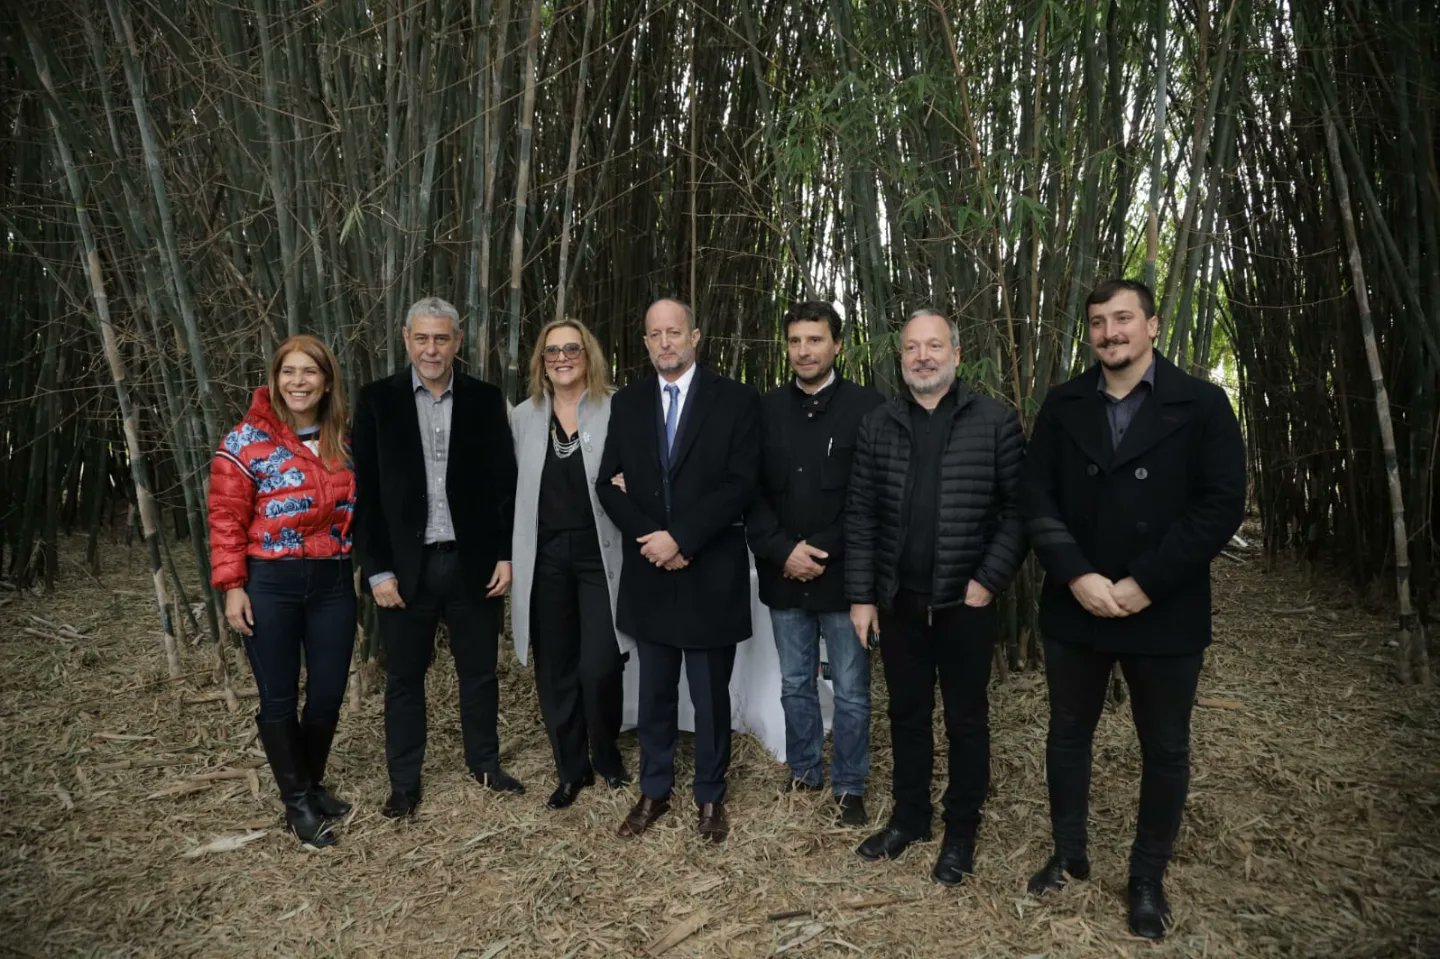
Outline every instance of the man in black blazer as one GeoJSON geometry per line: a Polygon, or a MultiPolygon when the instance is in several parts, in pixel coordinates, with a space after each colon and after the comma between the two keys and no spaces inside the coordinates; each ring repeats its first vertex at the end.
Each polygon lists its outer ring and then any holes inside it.
{"type": "Polygon", "coordinates": [[[700,334],[689,306],[672,299],[660,299],[645,312],[645,343],[656,372],[620,390],[612,400],[609,429],[596,486],[601,503],[626,539],[617,606],[617,627],[637,640],[639,662],[640,799],[619,827],[621,837],[638,836],[669,809],[677,737],[678,685],[683,660],[695,713],[695,797],[700,835],[719,843],[729,834],[724,802],[731,745],[729,685],[737,644],[751,635],[749,572],[743,517],[755,489],[758,464],[758,397],[754,390],[694,364],[700,334]]]}
{"type": "Polygon", "coordinates": [[[356,408],[352,440],[357,489],[355,527],[364,575],[378,607],[387,668],[385,707],[386,754],[391,792],[381,811],[388,819],[412,815],[421,798],[421,775],[426,743],[425,677],[433,655],[436,630],[442,618],[447,624],[459,683],[461,727],[467,768],[484,787],[501,792],[524,792],[523,786],[503,771],[499,764],[497,652],[504,597],[511,580],[510,553],[517,468],[504,400],[498,388],[453,370],[463,334],[457,310],[442,298],[426,296],[409,308],[402,333],[411,363],[403,372],[363,387],[356,408]]]}
{"type": "Polygon", "coordinates": [[[1099,286],[1086,300],[1089,338],[1098,363],[1086,373],[1051,390],[1037,417],[1022,480],[1022,508],[1033,547],[1046,572],[1040,608],[1051,712],[1045,753],[1055,853],[1028,884],[1035,896],[1088,876],[1087,823],[1092,740],[1113,665],[1118,662],[1126,679],[1143,759],[1138,823],[1130,858],[1129,921],[1132,932],[1150,939],[1163,937],[1170,913],[1161,882],[1178,833],[1188,788],[1190,718],[1205,648],[1211,641],[1210,564],[1242,521],[1246,486],[1244,453],[1238,421],[1222,389],[1182,372],[1152,348],[1159,322],[1150,288],[1136,281],[1114,280],[1099,286]]]}

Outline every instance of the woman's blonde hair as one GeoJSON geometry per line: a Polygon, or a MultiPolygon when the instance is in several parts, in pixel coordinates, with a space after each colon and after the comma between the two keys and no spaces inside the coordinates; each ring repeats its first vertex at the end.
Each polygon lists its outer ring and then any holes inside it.
{"type": "Polygon", "coordinates": [[[320,457],[327,467],[334,469],[348,462],[349,455],[344,443],[348,418],[348,407],[336,357],[326,344],[314,336],[302,334],[287,338],[277,346],[270,363],[268,382],[272,406],[277,417],[293,429],[296,424],[279,390],[278,378],[286,356],[293,352],[301,352],[315,362],[325,380],[325,391],[320,400],[318,411],[320,457]]]}
{"type": "Polygon", "coordinates": [[[546,394],[553,394],[553,387],[545,373],[544,350],[549,334],[557,329],[568,328],[577,331],[587,361],[586,382],[589,397],[596,401],[613,392],[608,361],[598,340],[584,324],[578,320],[567,318],[548,322],[539,332],[530,362],[530,375],[529,386],[531,399],[538,403],[546,394]]]}

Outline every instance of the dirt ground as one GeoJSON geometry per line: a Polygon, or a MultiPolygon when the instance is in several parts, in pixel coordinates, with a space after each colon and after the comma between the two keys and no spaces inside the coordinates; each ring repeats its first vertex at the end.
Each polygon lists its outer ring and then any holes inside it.
{"type": "MultiPolygon", "coordinates": [[[[424,804],[417,822],[392,824],[376,812],[386,792],[378,686],[342,719],[329,785],[357,805],[333,849],[306,852],[281,829],[276,794],[253,735],[253,698],[228,711],[223,700],[188,701],[213,690],[209,647],[186,645],[183,681],[168,683],[142,549],[110,546],[99,582],[79,568],[79,540],[65,544],[61,583],[51,596],[0,588],[0,954],[27,956],[384,956],[388,957],[667,956],[1392,956],[1440,955],[1440,784],[1436,690],[1400,687],[1393,678],[1387,619],[1360,611],[1346,591],[1286,568],[1268,570],[1259,555],[1217,565],[1217,640],[1203,677],[1195,718],[1193,793],[1168,887],[1178,924],[1163,945],[1130,938],[1124,923],[1125,866],[1138,790],[1138,751],[1125,707],[1107,713],[1097,737],[1092,810],[1092,878],[1038,903],[1024,896],[1024,879],[1049,852],[1043,762],[1046,699],[1039,675],[1022,674],[992,688],[993,782],[973,880],[951,891],[929,881],[937,843],[919,844],[894,863],[866,864],[851,851],[865,833],[834,826],[828,796],[782,794],[785,771],[750,737],[737,737],[731,784],[732,837],[722,849],[701,846],[684,804],[638,842],[612,836],[634,793],[593,788],[559,814],[543,808],[554,778],[530,674],[502,652],[502,747],[506,766],[531,787],[524,797],[494,797],[466,778],[461,760],[453,672],[443,652],[431,677],[431,735],[424,804]],[[200,851],[227,836],[235,848],[200,851]]],[[[871,814],[887,815],[890,762],[883,678],[876,667],[871,814]]],[[[238,689],[252,683],[241,654],[229,650],[238,689]]],[[[629,734],[623,748],[632,771],[639,751],[629,734]]]]}

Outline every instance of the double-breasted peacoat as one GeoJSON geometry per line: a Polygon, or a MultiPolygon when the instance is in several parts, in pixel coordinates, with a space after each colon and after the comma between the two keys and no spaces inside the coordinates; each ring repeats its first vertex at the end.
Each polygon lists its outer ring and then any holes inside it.
{"type": "Polygon", "coordinates": [[[638,640],[681,648],[705,649],[735,644],[751,636],[749,563],[743,519],[756,487],[759,456],[759,397],[752,388],[698,367],[681,411],[668,464],[662,463],[665,434],[657,375],[651,374],[619,391],[612,399],[610,423],[596,487],[600,502],[623,535],[623,562],[617,608],[617,628],[638,640]],[[668,530],[690,562],[683,570],[660,569],[641,556],[637,538],[660,529],[668,530]],[[625,492],[609,482],[616,473],[624,473],[625,492]]]}
{"type": "MultiPolygon", "coordinates": [[[[511,629],[517,656],[522,664],[527,662],[530,634],[531,595],[538,544],[539,495],[553,408],[553,398],[547,393],[538,401],[529,399],[513,409],[510,418],[519,470],[515,501],[515,519],[512,554],[513,570],[511,629]]],[[[592,400],[587,391],[580,400],[577,413],[581,455],[589,482],[590,499],[610,598],[611,612],[614,616],[622,562],[622,535],[600,504],[595,485],[607,436],[611,399],[609,394],[592,400]]],[[[633,648],[634,641],[622,633],[616,634],[622,652],[633,648]]]]}
{"type": "Polygon", "coordinates": [[[1110,652],[1171,655],[1198,652],[1211,642],[1210,564],[1242,523],[1246,489],[1245,458],[1239,425],[1225,393],[1217,386],[1184,373],[1156,352],[1154,385],[1116,449],[1111,442],[1098,366],[1049,392],[1038,415],[1028,449],[1021,488],[1021,504],[1031,544],[1046,572],[1040,606],[1040,626],[1046,637],[1110,652]],[[1126,618],[1105,619],[1088,614],[1068,589],[1074,578],[1095,571],[1115,581],[1132,576],[1151,601],[1150,607],[1126,618]]]}
{"type": "MultiPolygon", "coordinates": [[[[420,572],[428,504],[425,464],[410,366],[396,374],[364,386],[357,402],[352,435],[357,490],[354,529],[365,579],[385,570],[395,573],[401,597],[413,596],[420,572]]],[[[456,537],[456,548],[466,577],[480,589],[492,576],[497,562],[510,559],[516,476],[516,462],[504,398],[497,387],[456,371],[454,375],[449,448],[445,482],[447,500],[456,537]]]]}

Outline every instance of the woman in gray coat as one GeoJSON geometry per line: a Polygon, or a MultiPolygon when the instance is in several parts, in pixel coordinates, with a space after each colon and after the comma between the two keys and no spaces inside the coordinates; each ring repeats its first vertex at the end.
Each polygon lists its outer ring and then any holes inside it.
{"type": "Polygon", "coordinates": [[[622,638],[614,628],[614,607],[621,566],[621,536],[595,499],[594,485],[608,425],[611,393],[608,365],[597,340],[582,323],[569,319],[550,322],[541,330],[530,363],[530,398],[510,413],[519,469],[513,542],[512,630],[518,659],[523,663],[533,648],[540,706],[555,758],[559,785],[546,803],[551,809],[567,808],[598,773],[612,789],[630,782],[617,745],[622,715],[622,638]]]}

